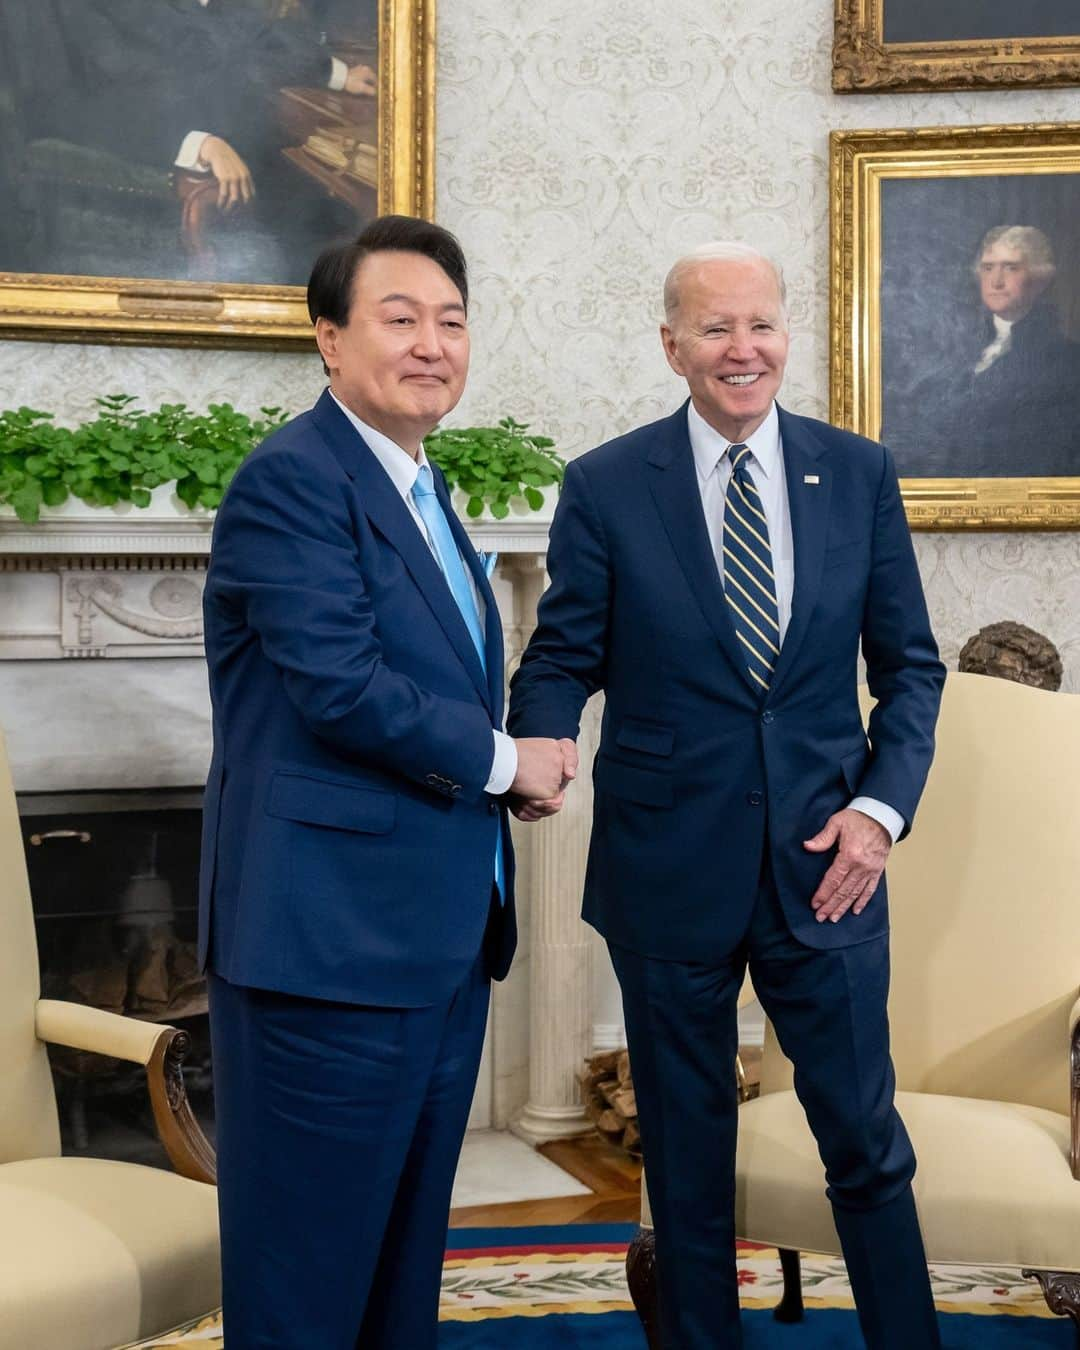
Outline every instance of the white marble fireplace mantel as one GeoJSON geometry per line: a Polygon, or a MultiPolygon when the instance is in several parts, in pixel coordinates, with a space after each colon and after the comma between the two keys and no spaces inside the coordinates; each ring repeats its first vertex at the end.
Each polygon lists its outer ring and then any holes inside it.
{"type": "MultiPolygon", "coordinates": [[[[8,508],[0,508],[0,571],[5,577],[0,602],[0,660],[202,656],[201,598],[213,525],[213,512],[184,508],[168,484],[156,490],[148,509],[127,504],[96,509],[72,497],[58,508],[44,508],[40,522],[27,526],[8,508]]],[[[510,557],[542,558],[546,550],[550,510],[526,516],[513,514],[503,522],[483,518],[465,523],[477,549],[510,557]]]]}

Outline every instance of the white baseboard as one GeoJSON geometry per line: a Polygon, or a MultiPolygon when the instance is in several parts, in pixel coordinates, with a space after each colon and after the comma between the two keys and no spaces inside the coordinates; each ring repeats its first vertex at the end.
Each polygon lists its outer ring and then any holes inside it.
{"type": "Polygon", "coordinates": [[[760,1004],[756,1000],[739,1011],[739,1040],[740,1044],[752,1046],[760,1046],[764,1044],[765,1028],[765,1016],[760,1004]]]}
{"type": "Polygon", "coordinates": [[[601,1053],[607,1051],[626,1048],[626,1038],[625,1027],[620,1023],[595,1023],[593,1027],[593,1053],[601,1053]]]}

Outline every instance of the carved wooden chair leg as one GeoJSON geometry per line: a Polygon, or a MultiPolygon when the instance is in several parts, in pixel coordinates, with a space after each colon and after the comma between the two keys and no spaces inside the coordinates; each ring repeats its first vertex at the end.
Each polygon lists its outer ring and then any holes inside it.
{"type": "Polygon", "coordinates": [[[774,1319],[782,1323],[795,1323],[801,1321],[804,1315],[804,1308],[801,1284],[801,1266],[800,1253],[796,1250],[780,1248],[779,1253],[783,1277],[784,1289],[781,1301],[774,1310],[774,1319]]]}
{"type": "Polygon", "coordinates": [[[1023,1278],[1033,1278],[1038,1281],[1048,1306],[1055,1315],[1071,1317],[1077,1336],[1077,1345],[1080,1346],[1080,1273],[1043,1271],[1024,1268],[1022,1272],[1023,1278]]]}
{"type": "Polygon", "coordinates": [[[645,1332],[649,1350],[663,1350],[660,1335],[655,1248],[655,1232],[651,1229],[641,1229],[628,1248],[626,1263],[626,1274],[630,1295],[645,1332]]]}

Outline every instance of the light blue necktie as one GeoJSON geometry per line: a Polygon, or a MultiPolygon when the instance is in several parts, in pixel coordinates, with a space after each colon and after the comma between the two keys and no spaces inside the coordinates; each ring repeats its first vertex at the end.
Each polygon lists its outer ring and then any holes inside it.
{"type": "MultiPolygon", "coordinates": [[[[486,655],[484,638],[466,567],[458,550],[455,538],[435,490],[432,472],[428,465],[421,464],[412,491],[413,498],[450,591],[473,640],[482,668],[486,672],[486,655]]],[[[501,828],[500,824],[495,857],[495,881],[501,902],[505,894],[505,871],[501,828]]]]}

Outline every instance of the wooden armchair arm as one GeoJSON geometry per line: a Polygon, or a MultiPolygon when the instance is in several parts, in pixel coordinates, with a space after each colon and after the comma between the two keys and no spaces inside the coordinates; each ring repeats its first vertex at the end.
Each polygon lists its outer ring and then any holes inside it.
{"type": "Polygon", "coordinates": [[[1070,1014],[1070,1054],[1071,1140],[1070,1157],[1071,1171],[1075,1180],[1080,1180],[1080,997],[1074,1004],[1070,1014]]]}
{"type": "Polygon", "coordinates": [[[190,1048],[189,1033],[167,1025],[150,1023],[74,1003],[42,999],[36,1006],[35,1031],[40,1040],[145,1065],[156,1129],[176,1173],[212,1185],[216,1180],[215,1152],[192,1113],[183,1082],[182,1063],[190,1048]]]}

